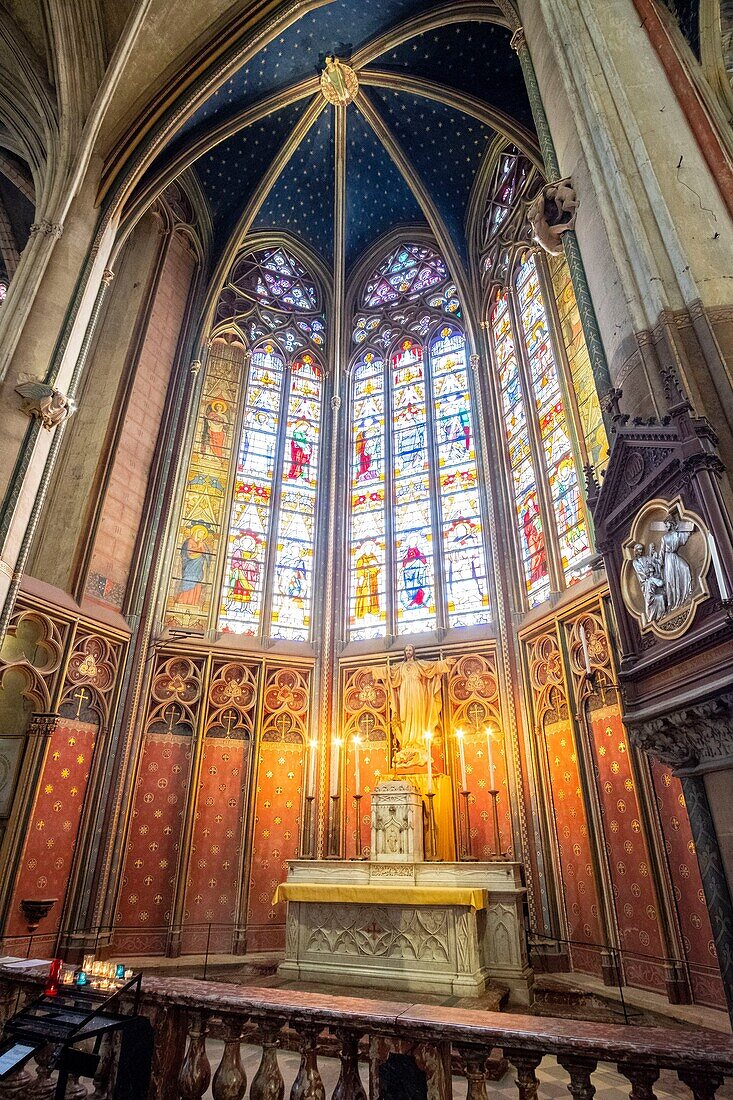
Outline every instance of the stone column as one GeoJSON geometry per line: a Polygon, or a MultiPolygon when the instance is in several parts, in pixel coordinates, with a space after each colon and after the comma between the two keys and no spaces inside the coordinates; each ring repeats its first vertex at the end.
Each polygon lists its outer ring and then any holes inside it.
{"type": "Polygon", "coordinates": [[[733,852],[727,835],[720,836],[720,824],[729,830],[733,797],[733,693],[722,693],[716,698],[632,726],[629,731],[634,744],[673,768],[681,780],[714,937],[720,970],[730,1013],[733,1017],[733,852]]]}
{"type": "MultiPolygon", "coordinates": [[[[726,359],[731,350],[725,315],[730,308],[731,292],[723,277],[733,262],[733,240],[729,211],[699,144],[694,127],[672,86],[651,40],[639,30],[639,19],[633,0],[517,0],[537,85],[534,92],[526,60],[519,50],[534,112],[540,99],[553,142],[560,176],[571,177],[579,202],[576,237],[586,261],[589,284],[614,387],[624,387],[624,406],[637,415],[665,415],[661,370],[675,363],[698,413],[710,417],[725,449],[733,447],[733,405],[726,359]]],[[[543,154],[547,159],[547,137],[537,123],[543,154]]],[[[585,308],[575,285],[582,316],[585,308]]]]}

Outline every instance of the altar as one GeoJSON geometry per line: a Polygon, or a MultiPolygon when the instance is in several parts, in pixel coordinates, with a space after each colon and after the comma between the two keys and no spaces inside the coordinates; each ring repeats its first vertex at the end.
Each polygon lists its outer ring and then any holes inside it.
{"type": "Polygon", "coordinates": [[[340,985],[362,986],[469,997],[480,996],[492,980],[508,987],[512,1003],[526,1006],[532,1002],[533,973],[528,961],[523,916],[525,894],[519,862],[422,862],[289,860],[287,881],[279,886],[275,900],[287,900],[285,959],[277,969],[281,976],[340,985]]]}
{"type": "Polygon", "coordinates": [[[371,796],[370,860],[290,860],[286,882],[278,886],[273,902],[287,901],[285,958],[278,969],[280,975],[313,981],[469,997],[480,996],[492,980],[507,986],[512,1002],[523,1005],[531,1004],[533,975],[528,961],[524,928],[525,891],[520,863],[504,860],[455,862],[424,858],[425,810],[420,786],[413,778],[388,779],[378,784],[371,796]]]}

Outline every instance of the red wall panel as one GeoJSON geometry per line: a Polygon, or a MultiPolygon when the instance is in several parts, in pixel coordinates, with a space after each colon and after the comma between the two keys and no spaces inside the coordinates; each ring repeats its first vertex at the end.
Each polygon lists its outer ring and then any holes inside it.
{"type": "Polygon", "coordinates": [[[243,856],[243,823],[245,811],[250,742],[241,738],[207,736],[204,742],[190,857],[188,868],[182,949],[184,953],[200,953],[207,949],[223,952],[232,951],[243,856]]]}
{"type": "Polygon", "coordinates": [[[663,992],[665,987],[663,960],[665,953],[658,922],[658,905],[631,764],[627,737],[617,705],[599,705],[590,711],[590,732],[595,763],[605,842],[608,853],[625,974],[629,984],[663,992]]]}
{"type": "Polygon", "coordinates": [[[695,1002],[725,1009],[726,1002],[717,962],[717,956],[694,845],[680,780],[672,775],[669,767],[655,761],[652,768],[653,783],[662,824],[663,836],[683,940],[689,966],[695,1002]]]}
{"type": "Polygon", "coordinates": [[[21,900],[27,898],[57,898],[56,903],[35,934],[32,945],[32,955],[48,955],[55,950],[56,933],[59,927],[83,810],[97,731],[97,725],[62,717],[50,739],[13,895],[6,930],[6,947],[12,953],[24,955],[28,946],[27,925],[20,908],[21,900]],[[11,937],[26,937],[13,943],[11,937]]]}
{"type": "Polygon", "coordinates": [[[191,739],[171,733],[148,733],[145,738],[141,762],[137,778],[124,870],[115,919],[115,949],[128,954],[157,954],[165,951],[178,867],[181,835],[187,801],[191,762],[191,739]]]}

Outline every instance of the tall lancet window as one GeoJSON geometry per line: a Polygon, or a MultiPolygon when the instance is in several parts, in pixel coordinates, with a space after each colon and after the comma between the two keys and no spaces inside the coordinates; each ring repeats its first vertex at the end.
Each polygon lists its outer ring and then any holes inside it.
{"type": "Polygon", "coordinates": [[[480,238],[480,272],[485,285],[489,288],[488,331],[501,413],[504,421],[507,458],[521,571],[530,607],[546,600],[551,591],[573,584],[589,571],[593,551],[577,468],[591,450],[596,461],[599,412],[596,398],[586,398],[580,432],[577,411],[568,402],[573,389],[579,398],[587,383],[582,365],[587,357],[569,277],[563,281],[563,318],[550,298],[554,295],[552,276],[543,256],[526,250],[526,201],[541,183],[535,169],[510,145],[498,160],[485,208],[480,238]]]}
{"type": "Polygon", "coordinates": [[[490,614],[467,345],[457,290],[441,258],[428,247],[407,243],[391,252],[366,282],[358,298],[352,336],[357,349],[352,363],[350,467],[351,494],[349,628],[352,641],[488,623],[490,614]]]}
{"type": "Polygon", "coordinates": [[[167,606],[166,625],[267,638],[306,641],[310,638],[323,374],[322,360],[326,332],[321,290],[300,261],[281,246],[242,254],[233,266],[219,299],[214,334],[202,393],[167,606]]]}

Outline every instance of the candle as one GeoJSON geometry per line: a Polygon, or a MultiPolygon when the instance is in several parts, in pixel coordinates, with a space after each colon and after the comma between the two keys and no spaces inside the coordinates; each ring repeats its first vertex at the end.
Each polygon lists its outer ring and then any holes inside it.
{"type": "Polygon", "coordinates": [[[586,675],[590,675],[591,671],[590,658],[586,633],[584,625],[581,621],[579,628],[579,633],[583,654],[586,675]]]}
{"type": "Polygon", "coordinates": [[[467,788],[467,781],[463,737],[463,731],[459,729],[456,732],[456,738],[458,742],[461,783],[461,789],[466,792],[467,788]]]}
{"type": "Polygon", "coordinates": [[[361,793],[360,758],[360,738],[356,735],[353,740],[355,756],[355,795],[360,795],[361,793]]]}
{"type": "Polygon", "coordinates": [[[709,532],[707,537],[709,549],[721,600],[725,600],[729,598],[728,590],[725,576],[723,572],[722,565],[716,544],[714,540],[713,534],[709,532]]]}
{"type": "Polygon", "coordinates": [[[333,755],[332,778],[332,796],[338,796],[340,784],[340,773],[339,769],[340,761],[340,750],[342,742],[340,738],[333,738],[333,755]]]}
{"type": "Polygon", "coordinates": [[[316,762],[318,745],[318,741],[314,739],[309,742],[310,753],[309,764],[308,782],[306,792],[307,797],[315,795],[315,780],[316,762]]]}
{"type": "Polygon", "coordinates": [[[492,751],[492,728],[489,724],[486,728],[487,747],[490,782],[490,789],[495,789],[494,776],[494,767],[492,751]]]}
{"type": "Polygon", "coordinates": [[[432,746],[431,748],[432,734],[427,730],[424,734],[427,748],[427,793],[433,793],[433,777],[432,754],[432,746]]]}

